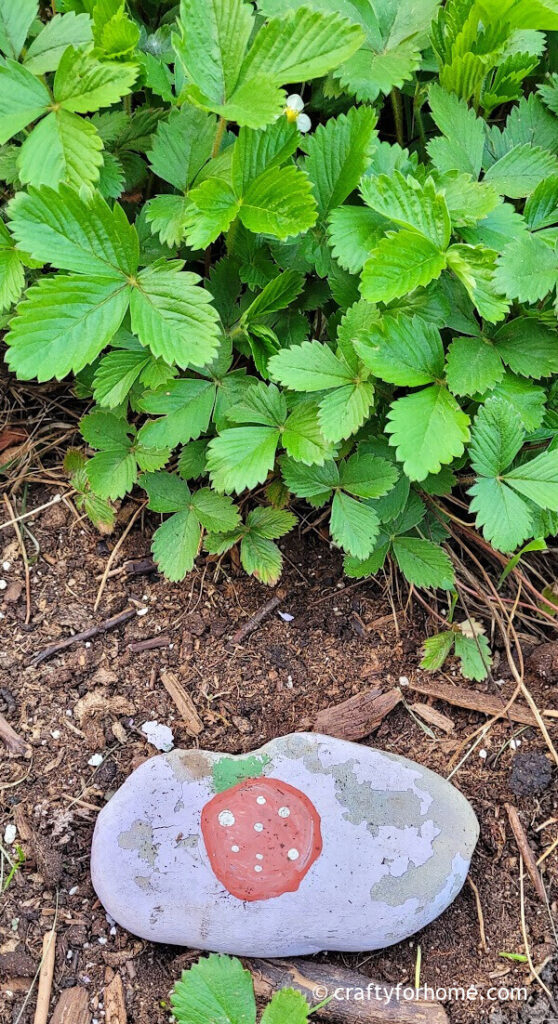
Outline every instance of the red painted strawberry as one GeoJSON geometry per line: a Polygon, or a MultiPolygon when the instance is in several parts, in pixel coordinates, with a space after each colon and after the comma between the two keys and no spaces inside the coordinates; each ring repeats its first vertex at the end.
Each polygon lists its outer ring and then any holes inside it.
{"type": "Polygon", "coordinates": [[[215,796],[202,809],[201,830],[212,868],[218,879],[233,896],[246,901],[266,900],[296,890],[322,850],[320,818],[312,802],[298,789],[278,779],[261,777],[245,779],[215,796]]]}

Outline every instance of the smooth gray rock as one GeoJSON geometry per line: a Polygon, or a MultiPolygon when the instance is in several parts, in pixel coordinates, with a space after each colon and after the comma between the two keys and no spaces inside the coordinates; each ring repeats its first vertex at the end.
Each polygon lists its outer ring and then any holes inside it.
{"type": "Polygon", "coordinates": [[[464,883],[478,836],[478,822],[470,805],[460,792],[439,776],[413,762],[385,752],[313,733],[297,733],[274,740],[252,754],[234,757],[195,750],[176,750],[150,759],[138,768],[100,812],[94,833],[91,868],[94,887],[105,908],[120,925],[145,939],[247,956],[279,956],[307,954],[327,949],[353,951],[378,949],[405,939],[441,914],[454,899],[464,883]]]}

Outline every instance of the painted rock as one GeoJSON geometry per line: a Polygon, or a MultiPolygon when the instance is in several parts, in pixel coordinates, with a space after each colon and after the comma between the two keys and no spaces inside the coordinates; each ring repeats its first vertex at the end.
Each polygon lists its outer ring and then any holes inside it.
{"type": "Polygon", "coordinates": [[[176,750],[147,760],[130,777],[99,814],[93,840],[91,879],[105,909],[122,926],[145,939],[240,955],[263,956],[301,955],[328,949],[351,951],[372,950],[403,940],[437,917],[453,900],[464,883],[478,835],[478,824],[471,806],[458,790],[434,773],[402,757],[322,735],[297,733],[274,740],[250,755],[230,756],[195,750],[176,750]]]}

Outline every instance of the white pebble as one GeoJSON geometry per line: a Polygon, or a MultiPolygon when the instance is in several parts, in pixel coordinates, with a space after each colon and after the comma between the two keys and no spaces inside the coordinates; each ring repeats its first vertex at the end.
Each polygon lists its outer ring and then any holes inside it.
{"type": "Polygon", "coordinates": [[[78,887],[79,886],[75,885],[71,887],[68,892],[69,895],[72,896],[76,894],[78,890],[78,887]]]}
{"type": "Polygon", "coordinates": [[[4,579],[0,579],[0,590],[5,590],[7,587],[7,583],[4,579]]]}
{"type": "Polygon", "coordinates": [[[91,647],[91,643],[90,641],[86,641],[85,644],[85,648],[88,649],[91,647]]]}
{"type": "Polygon", "coordinates": [[[137,610],[137,617],[141,617],[147,614],[148,610],[147,606],[142,608],[138,609],[137,610]]]}
{"type": "Polygon", "coordinates": [[[93,767],[97,767],[101,765],[103,761],[103,754],[97,753],[93,755],[88,759],[88,764],[93,767]]]}
{"type": "Polygon", "coordinates": [[[148,742],[159,750],[167,752],[173,749],[174,741],[172,730],[168,726],[160,724],[155,720],[146,722],[141,726],[141,730],[147,738],[148,742]]]}
{"type": "Polygon", "coordinates": [[[484,748],[479,751],[479,757],[482,759],[486,759],[488,755],[486,749],[485,750],[484,748]]]}
{"type": "Polygon", "coordinates": [[[2,568],[4,572],[9,572],[11,568],[11,563],[8,561],[4,561],[2,564],[2,568]]]}
{"type": "Polygon", "coordinates": [[[286,622],[290,622],[294,620],[294,616],[290,613],[284,612],[279,611],[278,613],[281,619],[286,622]]]}
{"type": "Polygon", "coordinates": [[[59,729],[51,730],[51,734],[52,738],[56,740],[60,738],[61,733],[59,729]]]}
{"type": "Polygon", "coordinates": [[[14,842],[16,837],[17,831],[15,824],[11,823],[6,826],[4,834],[4,842],[8,845],[12,845],[14,842]]]}
{"type": "Polygon", "coordinates": [[[407,676],[403,675],[399,677],[399,685],[402,686],[409,686],[409,680],[407,676]]]}

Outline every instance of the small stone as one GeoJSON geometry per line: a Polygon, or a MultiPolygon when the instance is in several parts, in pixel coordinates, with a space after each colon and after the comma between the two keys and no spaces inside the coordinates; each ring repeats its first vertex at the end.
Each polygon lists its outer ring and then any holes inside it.
{"type": "Polygon", "coordinates": [[[11,846],[14,842],[16,838],[17,830],[15,824],[10,823],[5,827],[4,837],[4,841],[6,845],[11,846]]]}
{"type": "Polygon", "coordinates": [[[91,867],[94,887],[108,914],[124,928],[145,939],[239,955],[275,957],[310,954],[326,949],[349,951],[375,950],[406,939],[442,913],[462,889],[478,835],[478,824],[472,808],[460,792],[435,773],[402,757],[319,734],[299,733],[276,739],[251,754],[229,756],[189,748],[150,758],[137,768],[99,813],[94,836],[91,867]]]}
{"type": "Polygon", "coordinates": [[[97,767],[101,765],[103,761],[103,755],[99,753],[96,753],[89,758],[87,763],[93,767],[97,767]]]}
{"type": "Polygon", "coordinates": [[[160,724],[156,721],[148,721],[142,725],[141,730],[147,738],[148,742],[159,750],[167,752],[173,749],[174,741],[172,730],[168,726],[160,724]]]}

